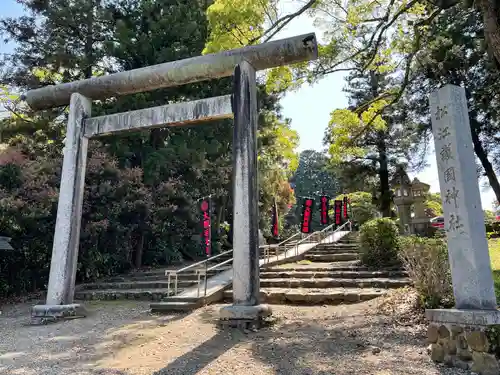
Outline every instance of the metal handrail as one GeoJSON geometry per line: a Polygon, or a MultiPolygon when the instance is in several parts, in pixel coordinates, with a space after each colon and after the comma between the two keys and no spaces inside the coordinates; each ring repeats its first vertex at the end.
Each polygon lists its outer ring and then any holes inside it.
{"type": "Polygon", "coordinates": [[[288,238],[279,243],[275,245],[269,245],[263,250],[265,250],[264,255],[264,263],[269,263],[271,258],[270,249],[275,249],[275,254],[277,260],[280,254],[279,250],[283,246],[286,253],[286,246],[288,242],[289,242],[296,237],[302,234],[301,233],[300,231],[294,234],[288,238]]]}
{"type": "MultiPolygon", "coordinates": [[[[183,268],[178,270],[166,270],[165,273],[168,278],[168,295],[170,296],[171,277],[174,276],[174,294],[177,294],[178,290],[178,274],[194,268],[196,267],[196,274],[198,281],[198,287],[197,296],[200,297],[201,277],[204,276],[204,295],[206,297],[208,277],[208,273],[217,269],[229,263],[233,262],[233,257],[213,266],[208,267],[208,262],[225,255],[232,253],[234,249],[231,249],[183,268]],[[199,268],[204,265],[203,269],[199,268]]],[[[271,257],[269,251],[270,248],[276,248],[276,258],[278,259],[280,253],[279,248],[284,247],[285,258],[289,249],[287,249],[286,244],[302,233],[298,232],[274,246],[272,245],[259,246],[259,248],[264,249],[264,263],[269,263],[271,257]]],[[[319,235],[320,237],[319,244],[327,237],[322,237],[327,231],[332,229],[335,224],[332,224],[318,232],[313,233],[295,243],[295,253],[297,256],[299,246],[313,237],[319,235]]],[[[352,225],[350,220],[345,223],[333,231],[332,234],[340,230],[349,224],[351,231],[352,229],[352,225]]]]}
{"type": "MultiPolygon", "coordinates": [[[[297,242],[294,247],[295,247],[295,255],[298,255],[298,251],[299,245],[300,245],[314,236],[320,235],[320,239],[319,243],[323,243],[322,242],[326,236],[322,238],[321,239],[321,235],[325,232],[329,230],[334,226],[337,224],[333,223],[320,231],[321,232],[316,232],[309,235],[303,239],[297,242]]],[[[343,228],[348,224],[351,232],[352,228],[352,224],[350,219],[343,224],[339,227],[335,229],[332,233],[333,234],[339,231],[343,228]]],[[[285,253],[285,255],[287,251],[286,249],[285,253]]]]}
{"type": "MultiPolygon", "coordinates": [[[[183,272],[205,264],[205,270],[207,267],[208,262],[227,254],[231,253],[233,250],[231,249],[198,262],[180,269],[178,270],[165,270],[165,274],[167,277],[167,296],[170,296],[170,290],[172,274],[174,277],[174,294],[176,295],[178,292],[178,274],[183,272]]],[[[198,279],[200,279],[200,275],[198,275],[198,279]]]]}
{"type": "Polygon", "coordinates": [[[287,242],[288,242],[295,237],[301,234],[301,232],[299,231],[293,235],[292,236],[277,244],[278,247],[283,245],[287,242]]]}
{"type": "Polygon", "coordinates": [[[212,260],[229,253],[233,251],[232,249],[231,249],[210,257],[208,258],[193,264],[185,267],[178,270],[166,270],[165,273],[166,276],[168,272],[174,272],[178,273],[183,272],[190,269],[205,263],[212,260]]]}

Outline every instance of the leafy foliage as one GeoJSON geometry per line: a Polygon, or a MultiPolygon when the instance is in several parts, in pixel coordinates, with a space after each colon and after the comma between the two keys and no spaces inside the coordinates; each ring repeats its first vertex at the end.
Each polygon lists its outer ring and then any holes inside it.
{"type": "MultiPolygon", "coordinates": [[[[334,173],[328,169],[328,159],[325,154],[312,150],[305,150],[300,153],[299,164],[297,169],[291,180],[294,187],[294,192],[297,199],[297,204],[292,210],[295,215],[295,221],[298,222],[302,212],[302,205],[305,198],[314,198],[316,207],[319,207],[319,196],[323,194],[327,195],[332,198],[341,191],[340,186],[334,173]]],[[[312,226],[314,230],[321,228],[320,219],[320,213],[318,209],[314,209],[312,219],[312,226]]]]}
{"type": "Polygon", "coordinates": [[[415,65],[413,79],[407,90],[404,100],[405,112],[407,116],[406,123],[417,124],[424,144],[429,142],[431,127],[428,106],[428,98],[431,93],[447,83],[465,86],[474,149],[485,175],[496,196],[500,198],[500,185],[495,171],[499,168],[498,161],[498,150],[500,130],[499,102],[496,94],[500,89],[498,84],[499,72],[494,63],[489,57],[484,41],[484,29],[482,17],[475,9],[452,8],[442,13],[430,26],[430,30],[436,37],[427,44],[420,52],[418,56],[419,64],[415,65]]]}
{"type": "Polygon", "coordinates": [[[343,200],[344,196],[348,195],[347,196],[350,200],[351,204],[352,216],[352,220],[358,225],[362,225],[367,222],[377,217],[378,213],[377,207],[372,203],[372,197],[370,193],[362,191],[346,194],[342,194],[336,197],[335,200],[343,200]]]}
{"type": "Polygon", "coordinates": [[[414,286],[420,294],[421,303],[424,308],[450,308],[453,304],[453,294],[450,268],[448,260],[448,250],[444,239],[436,238],[425,238],[414,236],[401,237],[401,244],[399,254],[404,267],[412,280],[414,286]]]}
{"type": "Polygon", "coordinates": [[[398,255],[399,247],[399,230],[394,221],[388,218],[379,218],[367,222],[362,225],[360,229],[361,261],[366,265],[373,268],[379,268],[392,267],[398,265],[399,261],[398,255]]]}
{"type": "Polygon", "coordinates": [[[425,201],[424,204],[426,208],[426,213],[427,217],[433,218],[434,217],[443,215],[442,201],[440,193],[428,193],[425,201]]]}
{"type": "MultiPolygon", "coordinates": [[[[1,19],[0,30],[4,37],[16,43],[16,51],[2,60],[0,100],[8,115],[0,121],[0,140],[10,145],[0,151],[1,210],[0,233],[13,237],[15,256],[0,259],[0,295],[42,288],[47,280],[56,214],[61,160],[67,113],[66,108],[33,113],[19,102],[18,92],[25,89],[136,68],[199,55],[204,48],[208,35],[205,3],[186,0],[79,0],[69,3],[58,0],[49,2],[22,0],[28,15],[15,19],[1,19]],[[24,284],[14,283],[18,279],[26,280],[24,284]]],[[[219,121],[203,126],[159,129],[105,137],[93,142],[88,161],[77,280],[85,281],[144,265],[165,265],[186,259],[196,259],[201,255],[198,199],[211,194],[213,203],[213,246],[215,252],[231,245],[228,240],[229,228],[232,221],[232,121],[219,121]]],[[[298,166],[298,135],[281,115],[277,96],[267,94],[263,85],[259,94],[259,170],[261,226],[269,227],[271,204],[277,200],[281,222],[295,199],[287,181],[298,166]]],[[[93,104],[93,115],[107,114],[231,93],[231,79],[222,79],[162,90],[113,98],[93,104]]]]}

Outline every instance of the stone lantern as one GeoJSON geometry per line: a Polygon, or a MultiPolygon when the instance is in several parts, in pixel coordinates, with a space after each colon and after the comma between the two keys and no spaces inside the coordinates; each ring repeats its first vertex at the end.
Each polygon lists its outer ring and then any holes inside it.
{"type": "Polygon", "coordinates": [[[398,166],[392,184],[395,192],[394,195],[394,204],[396,205],[399,218],[399,222],[401,234],[408,234],[412,233],[411,226],[411,207],[415,200],[415,198],[412,192],[412,185],[407,174],[402,166],[398,166]]]}
{"type": "Polygon", "coordinates": [[[429,225],[429,219],[426,214],[425,200],[431,186],[420,181],[415,177],[411,184],[412,193],[414,198],[414,202],[413,206],[414,210],[414,216],[412,220],[413,232],[416,233],[424,233],[429,225]]]}
{"type": "Polygon", "coordinates": [[[411,181],[402,166],[398,166],[392,184],[395,192],[394,197],[394,203],[397,208],[399,219],[401,234],[409,234],[424,233],[429,225],[429,219],[426,214],[426,208],[424,204],[431,185],[423,183],[416,178],[411,181]],[[414,214],[412,219],[412,205],[414,214]]]}

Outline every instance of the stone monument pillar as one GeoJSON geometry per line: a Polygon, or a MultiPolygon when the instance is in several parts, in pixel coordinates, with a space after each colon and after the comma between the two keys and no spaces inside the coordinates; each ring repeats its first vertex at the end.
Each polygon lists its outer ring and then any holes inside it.
{"type": "Polygon", "coordinates": [[[500,324],[500,316],[497,306],[491,268],[478,180],[470,128],[465,90],[460,86],[447,85],[430,96],[430,109],[446,231],[456,309],[435,309],[426,311],[426,316],[431,323],[428,332],[428,340],[432,343],[431,356],[436,361],[469,368],[474,372],[482,374],[500,374],[500,369],[498,359],[492,349],[496,342],[490,342],[491,338],[488,333],[492,326],[500,324]]]}

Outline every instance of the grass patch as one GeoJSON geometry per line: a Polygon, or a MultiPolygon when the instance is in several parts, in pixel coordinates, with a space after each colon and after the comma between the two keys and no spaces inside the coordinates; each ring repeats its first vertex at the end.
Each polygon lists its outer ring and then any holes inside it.
{"type": "Polygon", "coordinates": [[[494,282],[497,301],[500,301],[500,238],[494,238],[489,240],[489,251],[493,275],[494,282]]]}
{"type": "Polygon", "coordinates": [[[307,265],[312,263],[312,261],[304,259],[305,260],[301,260],[295,263],[302,265],[307,265]]]}

